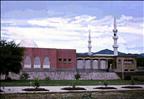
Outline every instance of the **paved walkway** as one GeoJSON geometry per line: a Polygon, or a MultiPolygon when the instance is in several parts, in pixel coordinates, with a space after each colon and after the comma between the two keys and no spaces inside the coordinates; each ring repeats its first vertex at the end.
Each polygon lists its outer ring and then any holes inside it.
{"type": "MultiPolygon", "coordinates": [[[[78,90],[81,91],[108,91],[117,90],[115,91],[120,90],[144,90],[144,87],[144,85],[133,85],[135,86],[139,86],[143,87],[143,88],[138,89],[134,89],[122,88],[120,87],[126,86],[128,85],[107,85],[110,87],[114,87],[118,89],[92,89],[96,87],[100,87],[103,85],[98,85],[96,86],[76,86],[78,87],[82,87],[86,89],[87,90],[78,90]]],[[[1,87],[1,88],[4,92],[1,93],[32,93],[35,91],[32,92],[22,91],[22,89],[27,88],[32,88],[34,87],[26,86],[23,86],[19,87],[3,87],[5,88],[1,87]]],[[[40,88],[44,88],[50,90],[47,92],[71,92],[69,91],[65,90],[61,90],[61,88],[68,87],[70,86],[40,86],[40,88]]],[[[73,92],[78,92],[79,91],[75,91],[73,92]]],[[[47,91],[42,91],[45,92],[47,91]]],[[[41,90],[40,92],[42,92],[41,90]]],[[[74,91],[70,91],[72,92],[74,91]]]]}

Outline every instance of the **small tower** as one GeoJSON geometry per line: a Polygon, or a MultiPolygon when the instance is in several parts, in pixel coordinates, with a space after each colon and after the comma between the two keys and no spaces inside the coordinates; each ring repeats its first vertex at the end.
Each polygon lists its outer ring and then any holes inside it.
{"type": "Polygon", "coordinates": [[[91,41],[91,32],[89,28],[88,32],[89,31],[88,44],[88,55],[91,56],[92,55],[91,48],[92,48],[91,41]]]}
{"type": "Polygon", "coordinates": [[[118,54],[118,48],[117,41],[118,37],[117,34],[118,30],[117,29],[116,18],[114,16],[114,27],[113,31],[114,35],[113,37],[114,43],[113,47],[114,51],[114,55],[117,56],[118,54]]]}

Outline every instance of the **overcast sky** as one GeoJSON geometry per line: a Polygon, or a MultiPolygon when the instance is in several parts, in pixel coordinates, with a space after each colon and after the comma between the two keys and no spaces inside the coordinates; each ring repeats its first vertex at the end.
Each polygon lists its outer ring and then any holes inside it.
{"type": "Polygon", "coordinates": [[[118,43],[119,47],[118,51],[129,53],[144,53],[144,1],[115,1],[117,2],[111,1],[101,1],[103,2],[97,1],[18,1],[1,1],[1,33],[2,39],[9,40],[13,40],[17,43],[24,39],[30,41],[28,40],[32,40],[37,43],[38,47],[51,48],[62,48],[75,49],[79,52],[88,52],[87,44],[88,46],[88,25],[91,31],[92,41],[92,51],[94,52],[105,49],[109,49],[113,50],[112,46],[113,44],[113,38],[112,40],[113,32],[112,33],[113,25],[113,17],[115,16],[117,19],[118,37],[119,35],[118,43]]]}

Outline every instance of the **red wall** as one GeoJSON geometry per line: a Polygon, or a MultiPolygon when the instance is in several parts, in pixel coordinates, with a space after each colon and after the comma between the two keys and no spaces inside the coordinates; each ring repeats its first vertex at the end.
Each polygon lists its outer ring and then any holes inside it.
{"type": "Polygon", "coordinates": [[[58,60],[57,58],[58,63],[57,68],[64,69],[72,69],[76,68],[76,50],[68,49],[58,49],[57,52],[58,60]],[[59,58],[63,59],[61,60],[63,61],[59,61],[59,58]],[[66,59],[66,61],[63,60],[66,59]],[[69,61],[70,58],[71,61],[69,61]]]}
{"type": "Polygon", "coordinates": [[[72,69],[76,68],[76,50],[74,49],[58,49],[42,48],[25,48],[24,56],[29,56],[31,57],[32,65],[32,69],[33,67],[34,59],[36,56],[40,57],[41,65],[41,69],[43,66],[43,62],[45,57],[48,56],[50,61],[50,68],[53,69],[72,69]],[[63,62],[63,60],[64,58],[65,60],[66,58],[67,62],[63,62]],[[61,57],[62,61],[59,61],[59,57],[60,59],[61,57]],[[69,63],[68,60],[69,59],[71,59],[71,60],[69,63]]]}

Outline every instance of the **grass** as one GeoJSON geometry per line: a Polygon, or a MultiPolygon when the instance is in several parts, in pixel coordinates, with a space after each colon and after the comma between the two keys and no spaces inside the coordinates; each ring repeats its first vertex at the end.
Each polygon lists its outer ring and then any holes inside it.
{"type": "MultiPolygon", "coordinates": [[[[125,84],[126,85],[131,84],[131,81],[129,80],[78,80],[76,83],[76,85],[103,85],[105,81],[109,84],[107,85],[121,85],[125,84]]],[[[41,87],[42,86],[69,86],[69,85],[71,86],[75,80],[41,80],[39,82],[41,87]]],[[[9,81],[1,80],[1,86],[29,86],[33,84],[31,83],[35,81],[33,80],[13,80],[9,81]]],[[[144,82],[136,81],[135,80],[135,84],[144,84],[144,82]]]]}

